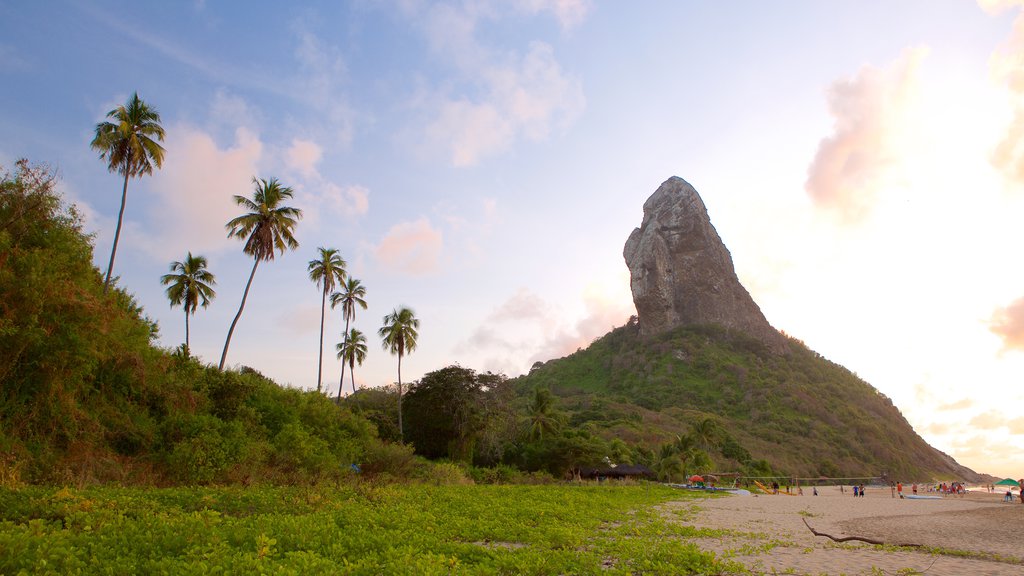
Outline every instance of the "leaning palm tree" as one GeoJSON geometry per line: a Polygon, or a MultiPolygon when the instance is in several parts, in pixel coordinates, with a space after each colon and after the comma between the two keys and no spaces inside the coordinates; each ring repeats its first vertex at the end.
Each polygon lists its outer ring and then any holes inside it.
{"type": "Polygon", "coordinates": [[[338,254],[337,249],[318,247],[319,258],[312,260],[308,263],[309,278],[318,286],[322,286],[322,299],[318,365],[317,388],[318,393],[322,390],[323,334],[327,295],[334,290],[336,284],[344,281],[346,274],[346,262],[338,254]]]}
{"type": "Polygon", "coordinates": [[[419,321],[412,310],[407,307],[402,307],[385,316],[383,320],[383,326],[379,329],[378,333],[381,338],[384,349],[398,356],[398,419],[399,437],[404,440],[402,421],[402,399],[401,360],[404,355],[415,350],[417,344],[419,321]]]}
{"type": "MultiPolygon", "coordinates": [[[[357,305],[365,310],[367,306],[365,299],[366,290],[359,280],[350,277],[343,283],[341,292],[337,292],[331,295],[331,301],[332,309],[338,305],[341,305],[346,324],[344,334],[347,339],[349,332],[349,323],[355,316],[357,305]]],[[[340,401],[342,392],[345,365],[342,361],[341,370],[341,376],[339,384],[338,400],[340,401]]],[[[353,383],[353,392],[355,392],[354,387],[354,380],[353,383]]]]}
{"type": "Polygon", "coordinates": [[[109,262],[104,283],[104,292],[108,289],[124,215],[129,178],[152,173],[154,164],[159,169],[162,165],[165,150],[156,141],[163,141],[165,134],[160,124],[160,117],[157,111],[141,100],[136,91],[127,103],[112,110],[107,115],[108,121],[97,124],[95,128],[95,136],[90,145],[94,149],[100,152],[100,159],[108,162],[108,170],[124,175],[124,181],[119,214],[109,262]]]}
{"type": "Polygon", "coordinates": [[[183,262],[176,261],[171,263],[170,268],[171,273],[161,276],[161,284],[168,286],[166,293],[172,308],[177,305],[182,305],[185,313],[185,352],[187,356],[190,347],[189,332],[189,316],[194,314],[200,304],[205,309],[216,295],[212,286],[216,284],[215,276],[207,269],[207,259],[202,256],[193,256],[189,251],[186,258],[183,262]]]}
{"type": "Polygon", "coordinates": [[[354,367],[357,362],[361,366],[366,357],[367,352],[366,339],[363,333],[357,329],[353,328],[345,334],[343,342],[336,345],[337,354],[337,358],[342,361],[342,366],[348,363],[350,369],[352,388],[354,394],[355,392],[354,367]]]}
{"type": "Polygon", "coordinates": [[[276,177],[268,180],[253,177],[255,188],[252,199],[236,195],[234,201],[249,212],[230,220],[226,225],[229,238],[247,238],[243,251],[254,258],[254,264],[247,283],[239,309],[231,324],[218,369],[223,370],[233,332],[241,315],[258,265],[261,261],[274,259],[275,250],[282,254],[287,249],[297,249],[298,243],[292,233],[303,213],[299,209],[281,205],[284,200],[292,198],[293,190],[280,184],[276,177]]]}

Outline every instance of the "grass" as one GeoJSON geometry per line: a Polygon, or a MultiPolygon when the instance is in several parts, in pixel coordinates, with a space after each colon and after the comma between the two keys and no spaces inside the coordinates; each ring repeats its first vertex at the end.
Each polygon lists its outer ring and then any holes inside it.
{"type": "Polygon", "coordinates": [[[740,569],[698,549],[689,539],[715,536],[717,532],[685,526],[664,517],[657,505],[689,495],[657,486],[422,486],[362,484],[312,488],[243,487],[154,489],[101,487],[81,489],[30,487],[0,491],[0,574],[115,574],[124,573],[189,574],[206,573],[327,574],[713,574],[740,569]]]}

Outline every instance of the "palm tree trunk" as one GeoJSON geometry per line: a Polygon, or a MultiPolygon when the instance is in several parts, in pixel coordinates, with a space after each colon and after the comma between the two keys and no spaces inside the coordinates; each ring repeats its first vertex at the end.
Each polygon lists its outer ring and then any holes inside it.
{"type": "Polygon", "coordinates": [[[255,259],[254,265],[247,283],[239,309],[230,327],[222,354],[219,366],[219,370],[223,370],[225,365],[226,357],[232,336],[237,323],[241,315],[257,268],[259,263],[259,259],[255,259]]]}
{"type": "Polygon", "coordinates": [[[401,362],[402,356],[401,352],[398,356],[398,424],[400,437],[400,441],[404,443],[404,437],[402,415],[402,393],[401,370],[401,362]]]}
{"type": "MultiPolygon", "coordinates": [[[[339,390],[337,398],[339,404],[340,403],[342,394],[343,382],[345,370],[345,360],[343,356],[341,363],[341,375],[339,383],[339,390]]],[[[345,337],[343,347],[343,349],[347,349],[347,345],[349,330],[349,319],[346,315],[346,322],[344,335],[345,337]]]]}
{"type": "Polygon", "coordinates": [[[125,175],[120,208],[117,225],[110,258],[104,283],[104,294],[108,290],[112,272],[112,269],[118,244],[119,237],[122,226],[123,216],[125,210],[126,202],[127,187],[129,178],[129,172],[125,165],[125,175]]]}
{"type": "Polygon", "coordinates": [[[354,377],[354,368],[355,358],[354,355],[350,364],[350,376],[352,387],[353,393],[354,395],[356,391],[354,377]]]}
{"type": "Polygon", "coordinates": [[[321,321],[320,329],[319,352],[318,366],[317,387],[317,392],[320,393],[322,389],[322,369],[323,347],[324,322],[325,316],[325,309],[327,292],[326,285],[326,280],[325,283],[325,289],[322,298],[321,321]]]}
{"type": "Polygon", "coordinates": [[[185,342],[186,356],[190,355],[188,352],[190,348],[189,331],[189,312],[186,307],[185,316],[185,320],[186,338],[185,342]]]}

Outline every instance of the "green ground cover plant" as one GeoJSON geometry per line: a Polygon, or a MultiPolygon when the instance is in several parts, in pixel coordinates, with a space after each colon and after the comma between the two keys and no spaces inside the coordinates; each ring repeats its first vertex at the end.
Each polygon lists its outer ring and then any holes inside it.
{"type": "Polygon", "coordinates": [[[286,574],[634,574],[714,574],[729,568],[687,540],[714,534],[673,522],[658,510],[658,504],[691,495],[653,485],[621,486],[443,486],[358,483],[316,487],[126,488],[106,487],[72,488],[28,487],[0,490],[0,573],[7,574],[222,574],[245,573],[286,574]]]}

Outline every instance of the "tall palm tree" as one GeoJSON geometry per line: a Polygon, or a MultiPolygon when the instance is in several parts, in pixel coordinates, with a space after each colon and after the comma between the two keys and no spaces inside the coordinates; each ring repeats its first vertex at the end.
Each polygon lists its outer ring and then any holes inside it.
{"type": "Polygon", "coordinates": [[[168,286],[166,294],[170,301],[171,307],[182,304],[185,314],[185,329],[186,333],[185,350],[187,355],[190,347],[189,332],[189,316],[194,314],[198,306],[207,307],[216,294],[212,286],[216,284],[215,276],[207,269],[207,259],[202,256],[193,256],[189,251],[186,258],[183,262],[176,261],[171,263],[170,268],[171,273],[161,276],[161,284],[168,286]]]}
{"type": "Polygon", "coordinates": [[[357,329],[353,328],[344,335],[344,341],[336,345],[337,354],[337,358],[342,361],[342,366],[348,363],[350,370],[353,393],[355,393],[354,366],[357,363],[361,366],[366,357],[367,351],[366,339],[364,334],[357,329]]]}
{"type": "Polygon", "coordinates": [[[317,391],[320,392],[322,388],[322,369],[324,324],[327,295],[333,291],[336,284],[344,281],[346,274],[346,262],[338,254],[337,249],[318,247],[319,258],[312,260],[308,263],[309,278],[318,286],[322,286],[322,299],[319,350],[317,385],[317,391]]]}
{"type": "MultiPolygon", "coordinates": [[[[341,304],[346,324],[344,334],[347,339],[349,332],[349,323],[355,316],[357,305],[365,310],[367,306],[365,299],[366,290],[359,280],[350,277],[342,284],[342,291],[331,295],[331,301],[332,309],[341,304]]],[[[345,365],[342,361],[341,370],[341,376],[339,384],[338,400],[340,401],[342,392],[345,365]]],[[[353,393],[355,392],[353,380],[353,393]]]]}
{"type": "Polygon", "coordinates": [[[721,429],[718,421],[710,417],[706,417],[690,423],[690,430],[689,434],[693,439],[697,446],[706,452],[718,443],[721,433],[721,429]]]}
{"type": "Polygon", "coordinates": [[[407,307],[402,307],[385,316],[383,320],[383,326],[379,329],[378,333],[381,338],[384,349],[398,356],[398,418],[399,436],[404,440],[401,405],[402,401],[401,364],[402,356],[415,350],[417,344],[419,321],[412,310],[407,307]]]}
{"type": "Polygon", "coordinates": [[[223,370],[233,332],[241,315],[258,265],[261,261],[274,259],[275,250],[282,254],[287,249],[295,250],[299,245],[292,233],[303,213],[299,209],[282,205],[283,201],[292,198],[293,190],[280,184],[276,177],[268,180],[253,177],[255,188],[252,199],[236,195],[233,200],[248,212],[229,221],[226,225],[228,237],[247,238],[243,251],[254,258],[254,264],[247,283],[239,309],[231,324],[218,369],[223,370]]]}
{"type": "Polygon", "coordinates": [[[165,133],[160,123],[160,117],[157,111],[141,100],[136,91],[127,103],[112,110],[107,115],[108,121],[101,122],[95,126],[95,136],[90,145],[94,149],[100,152],[100,159],[108,162],[108,170],[124,175],[124,181],[119,214],[109,262],[104,283],[104,292],[108,289],[124,215],[129,178],[152,173],[154,164],[158,169],[162,167],[165,150],[156,142],[164,140],[165,133]]]}

